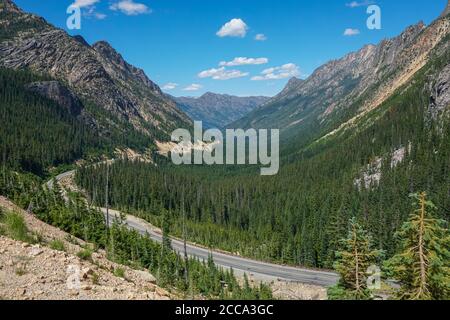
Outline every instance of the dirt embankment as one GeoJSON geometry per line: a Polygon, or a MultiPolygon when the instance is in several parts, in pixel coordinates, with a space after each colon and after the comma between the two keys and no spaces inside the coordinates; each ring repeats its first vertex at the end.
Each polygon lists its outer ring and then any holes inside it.
{"type": "Polygon", "coordinates": [[[77,299],[96,300],[166,300],[175,297],[156,285],[156,280],[151,274],[143,270],[136,270],[108,261],[105,252],[100,250],[92,253],[88,259],[82,259],[77,255],[90,245],[72,237],[66,233],[42,222],[19,208],[3,197],[0,197],[0,207],[6,211],[15,212],[24,217],[27,228],[40,240],[38,244],[32,245],[28,243],[13,240],[4,236],[0,236],[0,299],[73,300],[77,299]],[[50,249],[56,243],[60,244],[58,250],[50,249]]]}

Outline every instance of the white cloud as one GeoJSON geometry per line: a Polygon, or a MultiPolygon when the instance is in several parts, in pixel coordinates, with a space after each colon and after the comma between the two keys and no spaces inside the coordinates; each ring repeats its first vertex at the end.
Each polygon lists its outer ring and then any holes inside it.
{"type": "Polygon", "coordinates": [[[104,20],[107,16],[106,14],[100,13],[95,12],[94,15],[95,18],[99,20],[104,20]]]}
{"type": "Polygon", "coordinates": [[[103,20],[106,19],[107,15],[102,13],[97,12],[95,6],[90,6],[87,11],[87,12],[83,14],[87,17],[92,17],[99,20],[103,20]]]}
{"type": "Polygon", "coordinates": [[[284,79],[298,76],[300,75],[300,71],[298,66],[297,65],[292,63],[290,63],[277,67],[269,68],[262,71],[260,76],[256,76],[251,78],[251,80],[255,81],[276,80],[284,79]]]}
{"type": "MultiPolygon", "coordinates": [[[[114,11],[120,11],[127,15],[137,15],[147,13],[151,13],[151,9],[147,6],[144,4],[140,3],[136,3],[132,0],[122,0],[116,3],[115,3],[110,6],[110,9],[114,11]]],[[[89,0],[84,0],[87,1],[89,0]]]]}
{"type": "Polygon", "coordinates": [[[266,64],[270,61],[266,58],[252,58],[242,57],[238,57],[233,60],[228,62],[224,61],[220,62],[219,66],[233,66],[252,65],[257,65],[266,64]]]}
{"type": "Polygon", "coordinates": [[[80,8],[87,7],[89,7],[100,1],[101,0],[75,0],[72,6],[76,6],[80,8]]]}
{"type": "Polygon", "coordinates": [[[249,73],[242,72],[238,70],[226,70],[225,67],[223,67],[216,69],[214,68],[200,72],[198,75],[199,78],[211,78],[215,80],[228,80],[238,78],[245,77],[249,75],[249,73]]]}
{"type": "Polygon", "coordinates": [[[241,38],[245,37],[248,29],[248,27],[245,22],[241,19],[236,18],[231,20],[221,27],[221,29],[215,34],[220,37],[241,37],[241,38]]]}
{"type": "Polygon", "coordinates": [[[361,34],[359,33],[361,32],[357,29],[347,28],[344,32],[344,36],[353,36],[361,34]]]}
{"type": "Polygon", "coordinates": [[[263,34],[258,34],[255,36],[255,40],[258,41],[266,41],[267,39],[267,37],[263,34]]]}
{"type": "Polygon", "coordinates": [[[353,1],[349,3],[346,4],[347,7],[354,8],[364,6],[368,6],[375,3],[374,1],[366,0],[360,2],[356,1],[353,1]]]}
{"type": "Polygon", "coordinates": [[[178,87],[178,84],[177,83],[173,83],[171,82],[166,84],[161,88],[164,90],[172,90],[178,87]]]}
{"type": "Polygon", "coordinates": [[[185,91],[197,91],[204,87],[203,86],[199,84],[192,84],[188,86],[183,89],[185,91]]]}

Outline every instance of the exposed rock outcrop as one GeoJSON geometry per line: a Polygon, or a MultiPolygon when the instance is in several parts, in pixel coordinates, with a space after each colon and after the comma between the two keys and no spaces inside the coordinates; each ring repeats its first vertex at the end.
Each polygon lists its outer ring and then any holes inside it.
{"type": "Polygon", "coordinates": [[[446,110],[450,110],[450,63],[438,74],[437,80],[432,89],[431,99],[430,104],[429,111],[433,119],[435,119],[446,110]]]}
{"type": "Polygon", "coordinates": [[[39,94],[55,102],[65,109],[71,114],[75,116],[80,115],[83,108],[81,101],[68,89],[57,81],[49,81],[45,82],[38,82],[32,83],[26,86],[27,89],[34,92],[39,94]]]}

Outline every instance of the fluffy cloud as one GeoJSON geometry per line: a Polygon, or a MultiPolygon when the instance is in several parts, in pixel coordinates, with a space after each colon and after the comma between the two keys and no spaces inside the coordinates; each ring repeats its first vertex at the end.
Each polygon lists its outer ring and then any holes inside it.
{"type": "Polygon", "coordinates": [[[354,8],[364,6],[368,6],[375,3],[374,1],[366,0],[364,1],[359,2],[357,1],[353,1],[349,3],[346,4],[347,7],[354,8]]]}
{"type": "Polygon", "coordinates": [[[192,84],[188,86],[183,89],[185,91],[197,91],[204,87],[203,86],[199,84],[192,84]]]}
{"type": "MultiPolygon", "coordinates": [[[[120,1],[115,3],[110,6],[110,9],[114,11],[120,11],[127,15],[137,15],[147,13],[151,13],[151,9],[144,4],[140,3],[136,3],[132,0],[122,0],[120,1]]],[[[89,0],[84,0],[87,1],[89,0]]]]}
{"type": "Polygon", "coordinates": [[[261,74],[260,76],[256,76],[251,78],[251,80],[256,81],[273,80],[277,80],[289,78],[298,76],[300,75],[300,71],[298,66],[292,63],[291,63],[286,64],[281,66],[265,69],[261,74]]]}
{"type": "Polygon", "coordinates": [[[223,67],[216,69],[214,68],[200,72],[198,75],[199,78],[211,78],[215,80],[227,80],[237,78],[245,77],[249,75],[249,73],[245,73],[238,70],[226,70],[225,67],[223,67]]]}
{"type": "Polygon", "coordinates": [[[100,1],[101,0],[75,0],[73,4],[72,5],[80,8],[93,6],[96,3],[100,1]]]}
{"type": "Polygon", "coordinates": [[[166,84],[161,88],[164,90],[172,90],[178,87],[178,84],[177,83],[173,83],[171,82],[166,84]]]}
{"type": "Polygon", "coordinates": [[[361,34],[359,33],[361,32],[357,29],[355,29],[347,28],[344,32],[344,36],[353,36],[361,34]]]}
{"type": "Polygon", "coordinates": [[[270,61],[266,58],[250,58],[242,57],[238,57],[233,60],[228,62],[224,61],[220,62],[219,66],[233,66],[252,65],[257,65],[266,64],[270,61]]]}
{"type": "Polygon", "coordinates": [[[248,28],[247,24],[241,19],[235,18],[228,22],[224,25],[221,28],[216,34],[220,37],[228,37],[226,36],[233,37],[245,37],[247,32],[248,28]]]}
{"type": "Polygon", "coordinates": [[[255,40],[258,41],[266,41],[267,39],[267,37],[263,34],[258,34],[255,36],[255,40]]]}

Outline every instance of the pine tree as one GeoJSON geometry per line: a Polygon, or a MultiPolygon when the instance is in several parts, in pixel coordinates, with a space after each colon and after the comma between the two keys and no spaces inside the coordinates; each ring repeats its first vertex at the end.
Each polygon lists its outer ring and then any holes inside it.
{"type": "Polygon", "coordinates": [[[411,195],[415,200],[416,209],[411,214],[407,222],[405,222],[397,235],[400,240],[400,252],[387,262],[387,267],[393,277],[401,282],[402,286],[397,294],[399,299],[427,300],[428,299],[450,299],[450,235],[447,228],[444,227],[445,221],[434,219],[431,214],[436,208],[432,202],[427,200],[427,193],[411,195]]]}
{"type": "Polygon", "coordinates": [[[350,222],[348,234],[346,238],[340,241],[342,250],[336,252],[337,260],[334,267],[341,277],[340,281],[337,287],[331,289],[329,293],[331,299],[355,299],[357,300],[370,299],[371,295],[370,291],[367,287],[367,269],[381,256],[382,251],[372,249],[372,239],[368,234],[358,223],[356,218],[352,218],[350,222]]]}
{"type": "Polygon", "coordinates": [[[163,209],[162,216],[162,226],[163,240],[162,244],[163,250],[164,253],[168,251],[171,251],[172,247],[171,248],[170,231],[170,219],[168,211],[163,209]]]}

